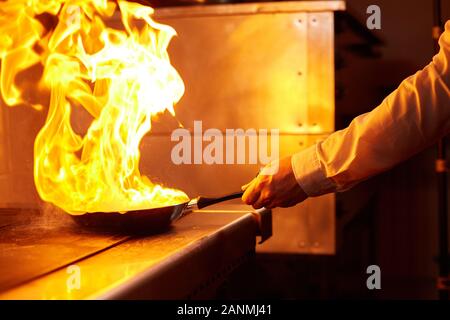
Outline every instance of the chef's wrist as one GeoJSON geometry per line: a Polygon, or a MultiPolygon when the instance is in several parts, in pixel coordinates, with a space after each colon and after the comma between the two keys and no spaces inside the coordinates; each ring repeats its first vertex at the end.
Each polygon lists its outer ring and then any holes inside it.
{"type": "Polygon", "coordinates": [[[318,196],[327,193],[336,191],[336,186],[332,179],[326,178],[326,174],[320,162],[317,152],[318,145],[316,144],[306,149],[295,154],[291,158],[291,166],[296,179],[302,190],[310,197],[318,196]]]}

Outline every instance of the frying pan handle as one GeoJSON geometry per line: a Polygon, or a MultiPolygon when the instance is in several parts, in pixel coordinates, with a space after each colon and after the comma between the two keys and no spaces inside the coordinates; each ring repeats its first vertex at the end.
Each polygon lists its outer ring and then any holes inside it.
{"type": "Polygon", "coordinates": [[[243,193],[242,191],[234,193],[230,194],[229,194],[222,197],[212,198],[203,197],[199,197],[197,200],[197,205],[198,209],[201,209],[214,204],[233,199],[240,198],[242,197],[243,193]]]}

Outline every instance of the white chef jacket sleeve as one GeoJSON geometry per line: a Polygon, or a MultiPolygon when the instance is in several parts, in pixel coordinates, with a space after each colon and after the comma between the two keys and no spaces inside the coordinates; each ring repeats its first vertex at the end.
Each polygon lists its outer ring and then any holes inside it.
{"type": "Polygon", "coordinates": [[[356,117],[346,129],[335,132],[322,141],[292,156],[291,162],[293,171],[300,186],[310,196],[316,196],[330,192],[346,190],[364,179],[386,170],[422,150],[450,132],[450,19],[446,24],[444,32],[439,39],[440,51],[426,67],[403,81],[397,89],[393,92],[376,108],[370,112],[356,117]]]}

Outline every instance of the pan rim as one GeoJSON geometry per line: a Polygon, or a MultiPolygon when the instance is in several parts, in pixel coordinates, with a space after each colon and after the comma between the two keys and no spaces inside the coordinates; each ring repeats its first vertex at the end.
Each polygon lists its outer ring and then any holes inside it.
{"type": "Polygon", "coordinates": [[[119,215],[123,216],[124,215],[138,213],[142,214],[144,212],[154,211],[166,209],[173,208],[180,206],[185,206],[189,204],[192,200],[187,201],[183,202],[176,204],[175,204],[168,206],[153,207],[151,208],[139,209],[126,211],[122,213],[118,211],[102,211],[86,212],[82,214],[74,214],[66,213],[75,218],[89,215],[102,214],[115,215],[119,215]]]}

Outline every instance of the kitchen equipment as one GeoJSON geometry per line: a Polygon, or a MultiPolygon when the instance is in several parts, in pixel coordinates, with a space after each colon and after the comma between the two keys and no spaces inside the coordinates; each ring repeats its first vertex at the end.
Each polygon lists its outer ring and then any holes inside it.
{"type": "Polygon", "coordinates": [[[73,215],[72,218],[78,223],[86,227],[109,231],[124,233],[152,233],[164,230],[170,227],[171,222],[179,219],[196,209],[201,209],[214,204],[241,197],[244,192],[239,192],[233,193],[220,197],[210,198],[201,196],[186,202],[174,205],[147,209],[130,211],[125,213],[113,212],[100,212],[86,213],[82,215],[73,215]]]}
{"type": "MultiPolygon", "coordinates": [[[[4,229],[0,234],[0,300],[7,299],[54,299],[58,300],[75,299],[183,299],[213,299],[221,285],[235,278],[229,276],[236,270],[253,259],[256,243],[266,239],[263,234],[270,236],[260,223],[261,219],[270,221],[270,210],[256,211],[248,206],[240,204],[230,204],[225,202],[206,209],[196,210],[173,225],[169,231],[145,236],[124,235],[102,233],[73,224],[64,224],[59,228],[49,229],[46,225],[39,228],[32,224],[23,225],[17,214],[10,219],[11,226],[4,229]],[[78,269],[82,285],[78,289],[69,290],[70,279],[74,279],[78,269]]],[[[23,210],[21,214],[33,214],[23,210]]]]}

